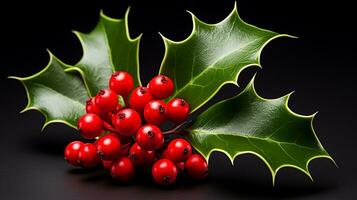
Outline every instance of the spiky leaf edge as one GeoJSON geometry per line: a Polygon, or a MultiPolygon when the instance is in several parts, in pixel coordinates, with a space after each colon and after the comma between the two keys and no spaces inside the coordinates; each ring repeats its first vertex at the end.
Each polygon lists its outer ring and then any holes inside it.
{"type": "MultiPolygon", "coordinates": [[[[272,182],[275,187],[275,179],[277,174],[281,169],[286,168],[293,168],[301,171],[309,177],[311,181],[315,181],[314,180],[309,170],[309,165],[311,161],[320,158],[325,158],[332,161],[337,168],[338,166],[334,159],[329,155],[326,150],[327,155],[321,155],[315,156],[311,158],[307,161],[306,166],[307,171],[299,167],[289,164],[285,164],[279,167],[274,171],[266,160],[261,156],[259,154],[252,151],[248,151],[240,152],[232,156],[227,152],[221,149],[214,148],[207,153],[209,154],[206,155],[193,145],[194,149],[198,152],[205,158],[208,164],[210,156],[214,152],[220,152],[227,156],[231,162],[232,166],[234,166],[234,160],[240,155],[249,154],[254,155],[261,159],[265,164],[268,168],[272,176],[272,182]]],[[[303,115],[296,113],[290,109],[289,105],[289,100],[291,96],[295,91],[293,91],[279,98],[286,98],[285,106],[284,108],[291,114],[299,118],[306,118],[311,119],[310,125],[314,135],[319,144],[322,145],[316,134],[313,124],[314,119],[318,112],[311,115],[303,115]]],[[[256,74],[252,79],[246,87],[242,92],[235,96],[221,101],[215,104],[220,104],[230,100],[242,94],[247,90],[251,88],[256,96],[260,99],[264,101],[275,100],[273,99],[269,99],[261,97],[256,91],[254,83],[256,74]]]]}
{"type": "MultiPolygon", "coordinates": [[[[63,71],[68,72],[75,71],[79,73],[86,88],[88,96],[92,96],[89,91],[90,91],[85,80],[83,71],[77,67],[64,63],[53,54],[51,52],[49,49],[46,49],[49,55],[49,60],[47,64],[43,69],[36,73],[30,76],[26,77],[9,76],[8,78],[20,81],[25,89],[27,98],[27,104],[24,109],[19,112],[22,113],[32,110],[35,110],[41,113],[45,118],[45,122],[41,129],[42,132],[49,124],[56,123],[62,123],[74,129],[78,130],[78,128],[69,123],[64,120],[48,120],[48,115],[39,108],[30,106],[31,104],[31,99],[28,90],[27,86],[25,85],[23,81],[29,79],[33,78],[41,74],[47,70],[54,59],[60,63],[67,68],[63,71]]],[[[132,39],[129,32],[128,23],[128,17],[130,10],[129,6],[124,17],[127,36],[130,42],[139,42],[139,45],[137,46],[138,50],[140,46],[140,41],[142,34],[137,37],[132,39]]],[[[124,19],[112,18],[104,14],[102,9],[100,12],[100,17],[106,18],[107,20],[111,20],[116,22],[124,19]]],[[[141,85],[140,73],[139,60],[139,54],[137,54],[136,58],[138,62],[137,69],[138,71],[137,76],[139,84],[141,85]]],[[[80,35],[78,31],[72,31],[76,36],[80,42],[83,51],[84,51],[83,46],[83,42],[80,35]]],[[[109,49],[110,51],[110,47],[108,44],[109,49]]],[[[81,58],[78,62],[80,62],[81,58]]]]}
{"type": "MultiPolygon", "coordinates": [[[[234,3],[234,7],[233,9],[227,17],[221,21],[217,23],[209,24],[202,21],[194,15],[191,11],[186,10],[191,16],[193,26],[190,35],[185,39],[181,41],[174,41],[169,39],[159,32],[160,35],[164,43],[165,49],[165,53],[162,61],[160,67],[159,74],[161,74],[162,69],[167,58],[167,49],[169,48],[168,44],[170,43],[175,44],[183,44],[189,41],[192,36],[194,35],[196,27],[196,23],[201,23],[208,26],[216,26],[224,22],[229,19],[232,15],[236,14],[240,21],[241,20],[245,25],[253,27],[257,29],[267,31],[266,29],[263,29],[245,22],[240,16],[238,12],[237,6],[237,2],[234,3]]],[[[231,84],[235,85],[239,87],[238,82],[238,78],[242,71],[250,67],[256,66],[257,67],[262,68],[260,58],[262,51],[266,45],[276,38],[285,37],[292,38],[296,38],[298,37],[294,36],[286,34],[279,34],[275,36],[266,41],[259,50],[257,63],[249,64],[243,67],[240,70],[237,74],[234,80],[226,81],[221,84],[210,97],[198,106],[190,111],[190,113],[192,113],[199,109],[201,107],[217,94],[217,93],[223,86],[227,84],[231,84]]],[[[168,101],[172,99],[172,97],[171,97],[168,101]]]]}

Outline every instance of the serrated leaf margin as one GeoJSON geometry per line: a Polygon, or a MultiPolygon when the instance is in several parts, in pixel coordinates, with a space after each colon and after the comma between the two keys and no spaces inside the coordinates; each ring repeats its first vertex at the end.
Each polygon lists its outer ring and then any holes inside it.
{"type": "MultiPolygon", "coordinates": [[[[196,146],[192,144],[195,150],[201,154],[205,158],[208,164],[210,156],[214,152],[220,152],[227,156],[231,162],[232,166],[234,166],[234,160],[241,155],[248,154],[254,155],[261,159],[265,164],[268,168],[271,174],[272,178],[272,183],[274,187],[275,185],[276,176],[281,169],[286,168],[293,168],[299,170],[305,174],[309,177],[311,181],[315,181],[314,180],[309,170],[309,165],[311,161],[320,158],[325,158],[333,162],[333,163],[337,168],[338,166],[334,159],[329,155],[327,151],[326,152],[327,155],[319,155],[311,157],[306,163],[306,170],[294,165],[288,164],[284,164],[279,167],[274,171],[266,159],[257,153],[253,151],[245,151],[237,153],[232,156],[224,150],[216,148],[211,149],[206,155],[199,150],[196,146]]],[[[313,124],[314,119],[318,112],[311,115],[302,115],[295,112],[289,107],[289,100],[294,91],[291,92],[279,98],[286,98],[285,99],[285,109],[291,114],[296,117],[300,118],[304,118],[311,119],[310,124],[313,133],[316,139],[322,148],[322,144],[316,134],[313,124]]],[[[215,104],[220,104],[242,95],[245,91],[251,88],[254,93],[256,97],[264,101],[268,101],[278,99],[278,98],[272,99],[268,99],[261,96],[257,93],[255,87],[254,83],[256,75],[254,75],[252,79],[248,84],[244,90],[237,95],[233,97],[223,100],[215,104]]]]}
{"type": "Polygon", "coordinates": [[[48,119],[48,115],[40,109],[36,107],[32,106],[30,106],[31,104],[31,100],[30,95],[28,91],[28,89],[26,85],[23,81],[26,80],[36,77],[40,75],[46,71],[50,66],[53,60],[55,59],[56,61],[69,68],[70,66],[66,64],[59,59],[47,49],[47,52],[49,56],[49,59],[47,65],[40,71],[30,76],[26,77],[9,76],[8,78],[20,81],[24,88],[25,88],[27,99],[27,103],[26,107],[22,110],[19,112],[22,113],[32,110],[35,110],[41,113],[45,118],[45,122],[42,127],[41,129],[41,133],[49,124],[56,123],[62,123],[67,125],[68,126],[77,130],[78,128],[69,123],[64,120],[55,119],[51,120],[48,119]]]}
{"type": "MultiPolygon", "coordinates": [[[[234,3],[234,7],[233,9],[228,16],[221,21],[217,23],[209,24],[202,21],[197,17],[190,11],[186,11],[191,15],[192,23],[192,29],[190,35],[185,39],[181,41],[174,41],[170,39],[169,39],[159,32],[159,34],[164,42],[165,50],[164,56],[162,60],[158,74],[161,74],[165,62],[167,58],[167,54],[169,46],[169,43],[174,44],[183,44],[187,42],[194,36],[197,23],[201,23],[208,26],[216,26],[228,20],[233,15],[237,15],[238,19],[242,21],[245,24],[252,27],[260,30],[267,31],[267,30],[250,24],[246,22],[242,19],[238,13],[237,4],[237,2],[234,3]]],[[[231,84],[235,85],[239,87],[238,82],[238,78],[241,73],[243,70],[248,68],[249,67],[255,66],[261,68],[262,68],[261,62],[260,60],[262,51],[265,47],[269,43],[273,40],[281,37],[296,38],[298,37],[286,34],[279,34],[275,36],[266,41],[259,50],[258,57],[258,61],[255,63],[249,64],[241,68],[237,74],[234,80],[231,80],[223,82],[212,94],[209,98],[203,102],[198,106],[190,111],[190,113],[192,113],[199,109],[201,107],[216,95],[223,86],[227,84],[231,84]]],[[[174,94],[168,101],[175,97],[174,94]]]]}

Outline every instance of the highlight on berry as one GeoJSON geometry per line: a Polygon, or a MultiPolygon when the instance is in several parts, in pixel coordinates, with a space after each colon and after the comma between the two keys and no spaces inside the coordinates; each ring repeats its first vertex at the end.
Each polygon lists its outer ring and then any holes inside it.
{"type": "Polygon", "coordinates": [[[174,183],[179,175],[196,180],[204,179],[208,174],[208,165],[205,159],[199,154],[194,154],[191,145],[187,140],[180,138],[172,139],[176,132],[176,128],[181,126],[186,122],[190,112],[189,102],[183,99],[177,98],[168,99],[174,93],[174,85],[172,80],[164,75],[159,75],[153,78],[146,87],[140,86],[135,88],[133,78],[130,73],[123,71],[117,71],[112,74],[109,80],[108,88],[102,88],[95,96],[88,99],[86,103],[86,113],[78,121],[78,129],[82,137],[94,141],[90,143],[85,143],[81,141],[73,141],[66,146],[64,153],[65,160],[71,165],[75,167],[91,168],[100,165],[116,180],[123,183],[131,181],[135,176],[135,171],[147,168],[151,171],[153,180],[160,185],[170,185],[174,183]],[[174,128],[165,132],[161,129],[161,125],[172,122],[174,128]],[[120,97],[125,101],[119,101],[120,97]],[[165,99],[170,100],[166,103],[165,99]]]}

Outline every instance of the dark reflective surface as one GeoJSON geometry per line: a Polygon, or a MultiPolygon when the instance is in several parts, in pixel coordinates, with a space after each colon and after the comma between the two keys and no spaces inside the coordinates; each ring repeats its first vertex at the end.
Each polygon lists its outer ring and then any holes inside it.
{"type": "MultiPolygon", "coordinates": [[[[356,70],[355,57],[357,51],[353,32],[347,27],[352,24],[354,13],[346,2],[328,3],[321,1],[279,1],[269,2],[240,0],[238,5],[243,19],[258,26],[297,36],[301,39],[279,39],[275,41],[264,50],[262,56],[263,69],[252,68],[244,72],[238,82],[243,88],[253,74],[257,73],[256,82],[258,93],[267,98],[274,98],[295,90],[290,102],[290,108],[302,114],[309,114],[320,111],[314,122],[316,131],[322,143],[335,159],[340,168],[336,168],[329,160],[322,159],[311,161],[310,168],[314,182],[303,174],[292,169],[282,169],[276,177],[276,184],[273,188],[270,174],[264,163],[254,156],[244,155],[236,159],[233,166],[225,156],[219,153],[214,153],[210,161],[210,176],[206,181],[196,182],[180,179],[174,187],[164,188],[154,185],[148,172],[141,172],[131,184],[121,185],[112,180],[106,172],[100,169],[73,169],[62,158],[63,149],[68,142],[79,138],[76,132],[62,125],[52,124],[41,133],[41,126],[44,120],[40,113],[32,111],[20,115],[18,113],[26,104],[26,95],[20,83],[5,78],[9,75],[27,76],[41,70],[48,60],[45,48],[49,48],[59,57],[69,63],[75,63],[81,55],[79,44],[69,30],[74,29],[86,32],[92,29],[95,24],[100,7],[111,16],[121,17],[128,5],[132,4],[132,11],[129,20],[132,36],[144,32],[140,54],[143,82],[147,83],[150,77],[157,73],[157,69],[163,54],[163,45],[157,33],[159,31],[170,38],[178,40],[185,38],[191,30],[190,16],[184,10],[191,10],[204,20],[213,23],[222,19],[232,10],[233,2],[228,0],[217,3],[202,1],[168,1],[160,6],[155,1],[150,5],[137,1],[103,1],[83,4],[63,1],[49,2],[37,5],[34,1],[30,5],[22,4],[1,5],[5,12],[0,13],[2,21],[0,87],[2,93],[1,98],[0,155],[1,159],[0,172],[0,199],[148,199],[283,199],[287,198],[306,199],[356,199],[357,178],[356,144],[355,116],[357,100],[355,78],[356,70]]],[[[242,89],[227,85],[207,105],[237,93],[242,89]]]]}

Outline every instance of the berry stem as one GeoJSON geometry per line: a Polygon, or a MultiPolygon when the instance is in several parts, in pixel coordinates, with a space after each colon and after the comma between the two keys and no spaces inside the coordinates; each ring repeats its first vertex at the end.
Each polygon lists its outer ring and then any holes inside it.
{"type": "Polygon", "coordinates": [[[175,134],[176,134],[184,128],[191,124],[193,121],[194,120],[190,120],[186,121],[178,125],[172,129],[167,131],[162,132],[162,134],[166,135],[175,134]]]}
{"type": "Polygon", "coordinates": [[[111,132],[117,133],[119,132],[115,129],[108,123],[104,121],[104,129],[111,132]]]}

